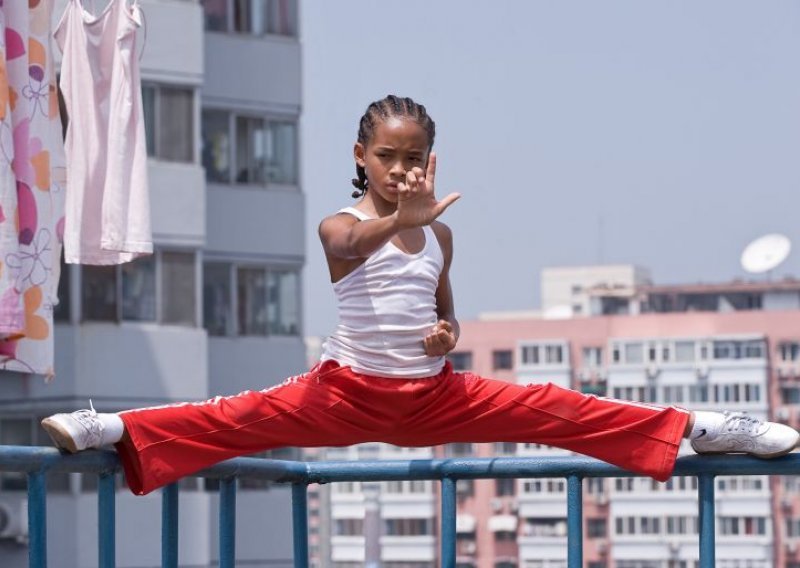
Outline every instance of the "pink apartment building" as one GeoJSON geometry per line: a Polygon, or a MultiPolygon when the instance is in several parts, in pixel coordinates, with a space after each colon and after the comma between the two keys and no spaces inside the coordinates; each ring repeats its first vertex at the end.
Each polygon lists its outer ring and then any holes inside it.
{"type": "MultiPolygon", "coordinates": [[[[800,281],[790,279],[778,282],[736,282],[714,285],[658,286],[640,282],[629,286],[573,286],[574,303],[584,315],[551,320],[533,316],[491,318],[461,322],[462,336],[451,359],[456,367],[514,382],[551,382],[600,395],[652,403],[675,404],[695,409],[732,409],[800,426],[800,281]]],[[[644,479],[593,480],[584,488],[585,558],[587,568],[691,568],[697,565],[696,488],[692,479],[674,479],[664,485],[644,479]]],[[[545,568],[566,566],[566,490],[564,480],[520,480],[465,482],[459,492],[457,531],[459,568],[545,568]]],[[[718,478],[717,565],[723,568],[800,567],[800,504],[796,497],[799,485],[794,479],[718,478]]],[[[523,444],[450,445],[440,451],[445,455],[535,455],[567,453],[559,450],[523,444]]]]}

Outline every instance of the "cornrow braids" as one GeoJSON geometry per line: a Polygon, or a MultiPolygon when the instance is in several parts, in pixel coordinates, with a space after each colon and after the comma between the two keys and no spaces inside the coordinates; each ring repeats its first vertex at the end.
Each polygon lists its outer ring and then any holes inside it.
{"type": "MultiPolygon", "coordinates": [[[[360,120],[358,132],[357,141],[366,147],[373,137],[375,129],[378,123],[383,122],[392,117],[413,120],[427,132],[429,143],[429,151],[433,146],[435,135],[435,121],[428,115],[424,105],[418,103],[408,97],[399,97],[395,95],[389,95],[382,99],[371,103],[360,120]]],[[[368,182],[365,169],[356,164],[357,178],[352,178],[352,183],[356,190],[352,192],[352,198],[361,198],[368,189],[368,182]]]]}

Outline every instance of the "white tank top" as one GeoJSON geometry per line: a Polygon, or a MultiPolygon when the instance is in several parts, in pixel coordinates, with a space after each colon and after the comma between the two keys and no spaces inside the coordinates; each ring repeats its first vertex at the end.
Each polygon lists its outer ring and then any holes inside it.
{"type": "Polygon", "coordinates": [[[65,143],[67,166],[67,184],[64,240],[66,263],[103,264],[122,263],[153,252],[147,177],[147,157],[138,60],[139,50],[136,32],[142,21],[138,0],[127,6],[127,0],[109,0],[105,8],[97,15],[89,13],[79,0],[69,0],[54,35],[63,54],[60,84],[65,100],[69,120],[65,143]]]}
{"type": "MultiPolygon", "coordinates": [[[[424,353],[423,339],[437,321],[435,296],[444,260],[436,235],[430,226],[424,226],[425,245],[421,251],[414,254],[405,253],[389,241],[375,252],[361,265],[333,285],[338,302],[339,322],[337,329],[323,344],[322,360],[332,359],[360,373],[384,377],[421,378],[437,374],[444,365],[445,357],[431,357],[424,353]]],[[[371,218],[353,207],[340,210],[363,221],[371,218]]]]}

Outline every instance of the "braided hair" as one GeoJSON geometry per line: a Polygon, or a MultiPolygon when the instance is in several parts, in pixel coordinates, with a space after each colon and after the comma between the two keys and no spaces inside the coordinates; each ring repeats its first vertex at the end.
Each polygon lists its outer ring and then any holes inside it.
{"type": "MultiPolygon", "coordinates": [[[[427,132],[429,143],[429,150],[433,145],[435,134],[435,124],[433,120],[428,114],[424,106],[407,97],[400,97],[393,95],[389,95],[382,99],[371,103],[360,120],[357,139],[358,143],[366,146],[372,138],[376,127],[379,122],[383,122],[390,118],[401,118],[413,120],[427,132]]],[[[357,189],[352,194],[352,198],[360,198],[365,194],[368,188],[368,181],[364,167],[357,164],[356,168],[357,178],[352,179],[352,183],[357,189]]]]}

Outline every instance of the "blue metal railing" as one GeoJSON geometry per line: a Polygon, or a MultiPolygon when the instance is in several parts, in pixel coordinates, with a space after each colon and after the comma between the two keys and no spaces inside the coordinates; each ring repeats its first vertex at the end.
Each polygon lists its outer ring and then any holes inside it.
{"type": "MultiPolygon", "coordinates": [[[[565,478],[567,482],[567,564],[569,568],[580,568],[583,564],[582,533],[582,479],[594,477],[631,477],[636,475],[587,457],[568,457],[445,459],[397,461],[319,462],[280,461],[249,458],[239,458],[222,462],[195,475],[220,480],[219,544],[221,568],[235,568],[236,479],[269,480],[292,485],[293,531],[295,568],[308,568],[308,533],[307,490],[308,484],[350,481],[437,480],[441,482],[441,567],[454,568],[456,557],[456,479],[514,478],[565,478]]],[[[26,473],[28,481],[29,567],[46,568],[46,509],[47,499],[45,476],[46,472],[70,472],[93,473],[99,475],[98,496],[98,565],[102,568],[113,568],[115,564],[115,475],[121,470],[118,458],[114,452],[92,451],[74,455],[63,455],[53,448],[0,446],[0,471],[26,473]]],[[[698,477],[699,553],[701,568],[713,568],[715,564],[715,495],[714,478],[719,475],[800,475],[800,453],[773,460],[761,460],[744,456],[692,456],[680,458],[673,474],[698,477]]],[[[174,484],[162,489],[162,567],[178,568],[178,486],[174,484]]]]}

